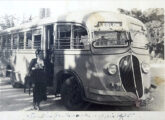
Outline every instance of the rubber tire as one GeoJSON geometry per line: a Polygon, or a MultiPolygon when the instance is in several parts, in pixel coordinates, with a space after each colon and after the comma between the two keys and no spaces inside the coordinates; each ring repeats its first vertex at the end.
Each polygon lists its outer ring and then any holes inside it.
{"type": "Polygon", "coordinates": [[[63,85],[62,83],[61,91],[61,95],[62,101],[65,107],[69,110],[81,110],[83,109],[85,105],[85,101],[83,101],[81,94],[81,90],[77,82],[74,77],[72,77],[64,81],[63,85]]]}
{"type": "Polygon", "coordinates": [[[11,84],[13,88],[21,88],[22,87],[21,84],[20,84],[14,81],[16,81],[15,73],[11,72],[10,74],[10,78],[11,84]]]}
{"type": "Polygon", "coordinates": [[[14,73],[12,72],[10,72],[10,81],[13,88],[15,88],[15,82],[13,81],[15,81],[14,77],[14,73]]]}

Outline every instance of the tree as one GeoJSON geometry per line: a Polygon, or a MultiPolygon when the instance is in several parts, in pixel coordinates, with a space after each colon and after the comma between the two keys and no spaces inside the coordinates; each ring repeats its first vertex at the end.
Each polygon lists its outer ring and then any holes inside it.
{"type": "Polygon", "coordinates": [[[122,9],[118,9],[118,10],[121,14],[125,14],[136,18],[143,22],[146,26],[150,37],[150,45],[151,43],[150,47],[155,51],[157,57],[158,56],[162,58],[164,58],[164,9],[162,8],[151,8],[149,9],[148,9],[142,12],[142,11],[137,9],[133,9],[130,11],[129,11],[122,9]]]}
{"type": "Polygon", "coordinates": [[[23,20],[22,18],[21,24],[27,23],[32,21],[33,19],[31,14],[29,17],[25,17],[23,14],[23,20]]]}
{"type": "Polygon", "coordinates": [[[0,20],[0,26],[3,30],[8,28],[13,27],[15,26],[15,22],[16,18],[12,15],[4,15],[6,16],[2,16],[0,20]]]}
{"type": "Polygon", "coordinates": [[[118,10],[121,14],[130,15],[130,11],[119,8],[118,9],[118,10]]]}

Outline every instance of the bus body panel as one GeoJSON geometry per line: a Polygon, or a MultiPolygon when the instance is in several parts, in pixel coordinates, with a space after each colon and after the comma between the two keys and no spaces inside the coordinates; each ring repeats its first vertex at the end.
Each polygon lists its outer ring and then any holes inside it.
{"type": "Polygon", "coordinates": [[[16,82],[19,82],[23,84],[25,83],[24,79],[28,72],[28,68],[31,60],[34,58],[35,58],[35,54],[34,52],[36,51],[32,50],[34,51],[17,51],[16,54],[15,58],[16,60],[14,67],[15,69],[16,78],[16,82]]]}
{"type": "Polygon", "coordinates": [[[7,52],[11,55],[7,57],[6,56],[5,60],[9,60],[10,61],[6,62],[6,66],[11,66],[7,69],[5,70],[12,74],[14,74],[15,80],[14,78],[14,82],[18,83],[23,85],[25,81],[24,80],[26,79],[24,79],[28,72],[28,68],[31,60],[34,58],[35,58],[34,50],[32,51],[24,51],[14,50],[10,51],[9,50],[5,51],[7,52]]]}
{"type": "MultiPolygon", "coordinates": [[[[56,77],[58,73],[65,70],[69,70],[75,72],[77,74],[80,79],[82,83],[82,87],[83,85],[84,89],[87,89],[88,87],[89,81],[92,79],[98,79],[97,77],[89,75],[92,74],[90,73],[95,71],[95,73],[96,73],[92,58],[91,53],[90,51],[83,51],[79,50],[73,51],[64,50],[62,51],[55,51],[55,55],[54,68],[54,74],[56,77]]],[[[55,87],[57,84],[57,80],[55,76],[55,87]]]]}
{"type": "MultiPolygon", "coordinates": [[[[114,103],[115,101],[115,105],[117,105],[116,101],[125,101],[127,105],[135,103],[139,98],[132,92],[127,92],[124,88],[121,81],[120,73],[119,69],[118,72],[114,75],[110,75],[108,74],[106,69],[109,64],[114,64],[118,66],[119,66],[119,62],[123,56],[129,56],[133,53],[128,52],[114,55],[106,55],[94,54],[90,55],[90,52],[77,51],[72,52],[64,51],[62,52],[64,53],[56,52],[55,56],[55,63],[56,63],[54,67],[55,73],[55,75],[60,71],[64,69],[67,70],[74,70],[81,80],[84,87],[85,96],[88,101],[99,102],[104,102],[108,104],[110,104],[110,102],[114,103]]],[[[149,89],[150,85],[150,74],[146,74],[142,73],[143,90],[145,88],[149,89]]],[[[144,61],[146,62],[147,59],[149,59],[149,56],[143,55],[138,55],[134,54],[139,60],[140,64],[144,61]]],[[[149,97],[149,93],[144,93],[142,97],[140,99],[145,99],[149,97]]]]}

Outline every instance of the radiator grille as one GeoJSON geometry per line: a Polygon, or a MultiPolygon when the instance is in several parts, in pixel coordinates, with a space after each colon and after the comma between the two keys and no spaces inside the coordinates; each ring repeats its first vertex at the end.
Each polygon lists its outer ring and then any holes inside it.
{"type": "Polygon", "coordinates": [[[120,71],[121,79],[123,86],[127,92],[132,92],[138,96],[138,97],[142,97],[143,93],[142,79],[141,74],[140,67],[138,59],[134,56],[129,55],[124,57],[120,60],[119,67],[120,71]]]}

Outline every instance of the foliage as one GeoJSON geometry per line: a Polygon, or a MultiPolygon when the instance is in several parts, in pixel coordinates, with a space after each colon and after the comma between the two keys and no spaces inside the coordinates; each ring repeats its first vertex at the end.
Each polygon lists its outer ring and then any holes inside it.
{"type": "Polygon", "coordinates": [[[151,8],[149,9],[148,9],[144,11],[139,10],[137,9],[133,9],[130,11],[122,9],[118,9],[118,10],[121,14],[125,14],[136,18],[143,22],[146,26],[150,37],[149,45],[150,53],[154,52],[154,57],[164,58],[164,9],[162,8],[151,8]]]}
{"type": "Polygon", "coordinates": [[[8,28],[16,26],[15,25],[15,21],[13,20],[17,19],[12,15],[6,15],[1,17],[0,16],[1,20],[0,18],[1,22],[0,20],[0,26],[3,30],[8,28]]]}
{"type": "Polygon", "coordinates": [[[23,19],[21,23],[22,24],[27,23],[32,21],[32,16],[29,16],[29,18],[25,18],[23,15],[23,19]]]}
{"type": "Polygon", "coordinates": [[[32,16],[30,16],[26,18],[23,16],[23,18],[21,21],[20,19],[15,17],[14,15],[6,15],[8,14],[5,15],[0,17],[0,29],[5,30],[5,29],[13,27],[17,24],[22,24],[27,23],[31,21],[32,21],[32,16]]]}

